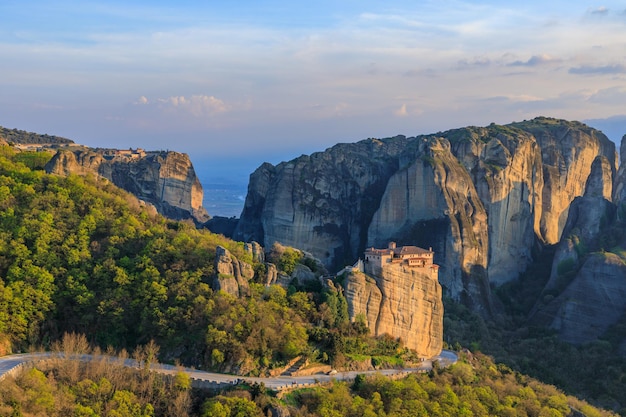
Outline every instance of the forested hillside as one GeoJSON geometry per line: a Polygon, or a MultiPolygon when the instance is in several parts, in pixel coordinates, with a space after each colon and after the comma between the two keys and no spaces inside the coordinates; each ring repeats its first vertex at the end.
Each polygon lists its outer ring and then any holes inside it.
{"type": "MultiPolygon", "coordinates": [[[[211,290],[211,283],[217,274],[214,270],[215,248],[220,244],[238,258],[252,264],[255,270],[263,272],[264,266],[255,262],[242,244],[194,227],[192,223],[170,221],[143,208],[135,198],[101,179],[71,175],[65,178],[46,174],[41,170],[49,155],[45,153],[16,152],[8,146],[0,149],[0,333],[2,353],[27,349],[31,346],[46,347],[66,332],[84,333],[94,346],[131,349],[154,339],[160,346],[163,359],[190,365],[245,374],[260,374],[304,353],[310,360],[343,365],[351,354],[376,354],[383,357],[411,354],[407,351],[397,351],[400,342],[370,339],[360,323],[349,324],[344,298],[332,287],[323,290],[320,285],[309,288],[291,286],[288,291],[278,286],[266,287],[252,279],[249,297],[239,298],[211,290]]],[[[301,256],[292,250],[285,250],[275,262],[282,269],[292,269],[301,256]]]]}

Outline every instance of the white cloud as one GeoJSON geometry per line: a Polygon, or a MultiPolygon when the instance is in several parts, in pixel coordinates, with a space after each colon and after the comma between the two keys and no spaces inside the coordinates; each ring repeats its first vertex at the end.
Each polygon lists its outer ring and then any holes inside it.
{"type": "Polygon", "coordinates": [[[159,98],[155,101],[164,109],[175,109],[190,113],[194,116],[199,117],[210,116],[229,111],[232,108],[223,101],[213,96],[201,95],[193,95],[189,97],[181,96],[172,96],[168,98],[159,98]]]}
{"type": "Polygon", "coordinates": [[[511,101],[516,102],[539,102],[544,100],[543,98],[536,96],[531,95],[527,95],[521,94],[523,95],[516,95],[510,96],[507,98],[511,101]]]}
{"type": "Polygon", "coordinates": [[[609,13],[609,9],[608,8],[604,6],[601,6],[594,9],[590,9],[588,12],[589,14],[594,15],[601,15],[603,16],[608,14],[609,13]]]}

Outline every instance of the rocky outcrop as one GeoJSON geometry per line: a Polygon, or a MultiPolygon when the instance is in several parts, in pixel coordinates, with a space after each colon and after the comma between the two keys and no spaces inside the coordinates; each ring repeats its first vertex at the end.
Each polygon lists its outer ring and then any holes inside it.
{"type": "Polygon", "coordinates": [[[439,251],[452,256],[439,256],[439,261],[447,273],[442,276],[442,283],[455,294],[466,292],[470,295],[468,301],[477,301],[475,305],[490,307],[490,298],[483,290],[488,287],[486,274],[477,272],[486,270],[488,258],[487,214],[468,173],[451,151],[450,142],[442,138],[430,138],[423,142],[423,157],[406,161],[407,166],[401,169],[389,179],[378,209],[375,213],[369,227],[367,243],[377,248],[395,239],[401,242],[417,241],[425,246],[434,246],[439,251]],[[423,235],[432,224],[434,229],[442,222],[445,226],[434,232],[415,240],[415,235],[423,235]],[[470,274],[472,279],[464,280],[470,274]]]}
{"type": "Polygon", "coordinates": [[[301,264],[297,264],[294,269],[291,275],[292,279],[295,279],[301,285],[309,282],[318,280],[315,274],[305,265],[301,264]]]}
{"type": "Polygon", "coordinates": [[[161,214],[174,219],[183,219],[192,218],[199,223],[205,222],[210,218],[202,206],[203,190],[189,157],[185,154],[170,151],[166,152],[143,152],[131,153],[112,150],[103,151],[86,149],[71,151],[65,150],[58,151],[46,166],[46,172],[61,175],[77,174],[82,175],[93,173],[109,180],[119,187],[135,195],[141,200],[154,205],[161,214]]]}
{"type": "MultiPolygon", "coordinates": [[[[574,198],[583,194],[594,162],[598,156],[605,158],[612,178],[616,173],[617,159],[614,143],[607,139],[604,134],[581,123],[575,122],[566,122],[545,118],[540,118],[529,122],[512,124],[529,132],[535,137],[541,150],[543,169],[542,215],[540,221],[540,234],[547,243],[556,243],[560,240],[562,231],[568,216],[569,206],[574,198]]],[[[604,194],[610,199],[611,191],[604,194]]]]}
{"type": "Polygon", "coordinates": [[[338,145],[324,152],[298,158],[275,166],[265,163],[251,175],[245,205],[234,238],[245,241],[255,240],[268,248],[276,242],[306,250],[327,265],[343,266],[346,261],[353,260],[363,248],[368,226],[381,198],[389,178],[398,167],[395,160],[408,143],[406,137],[397,137],[384,141],[368,140],[353,144],[338,145]]]}
{"type": "Polygon", "coordinates": [[[358,271],[352,271],[346,275],[344,286],[345,290],[344,294],[348,303],[348,312],[350,317],[354,321],[358,315],[363,315],[368,326],[372,333],[376,334],[376,325],[381,309],[382,293],[375,279],[366,275],[365,273],[358,271]]]}
{"type": "Polygon", "coordinates": [[[264,250],[262,246],[256,242],[251,242],[249,243],[244,243],[244,250],[252,256],[253,261],[260,263],[265,263],[265,255],[264,250]]]}
{"type": "Polygon", "coordinates": [[[251,265],[238,259],[222,246],[216,246],[215,267],[216,274],[214,278],[212,287],[216,291],[223,291],[236,297],[245,296],[249,296],[250,292],[248,281],[254,277],[254,271],[251,265]]]}
{"type": "MultiPolygon", "coordinates": [[[[626,264],[619,255],[605,252],[605,244],[612,240],[605,238],[616,232],[613,226],[616,218],[616,206],[610,202],[611,197],[613,172],[611,165],[605,158],[597,157],[592,166],[591,173],[587,181],[584,195],[575,199],[570,206],[561,241],[558,245],[554,257],[550,278],[543,291],[543,298],[537,302],[531,314],[531,320],[534,324],[554,328],[565,341],[578,344],[593,341],[617,321],[621,318],[626,308],[626,302],[622,298],[626,293],[626,264]]],[[[610,242],[608,250],[617,245],[610,242]]]]}
{"type": "Polygon", "coordinates": [[[266,265],[267,270],[266,274],[265,285],[268,287],[272,285],[278,285],[286,289],[287,289],[292,282],[292,277],[282,272],[279,272],[274,264],[268,263],[266,265]]]}
{"type": "Polygon", "coordinates": [[[534,324],[555,328],[563,340],[577,344],[593,341],[603,334],[608,328],[622,317],[626,309],[626,263],[619,255],[608,253],[595,253],[585,258],[585,262],[566,288],[559,295],[537,311],[532,320],[534,324]]]}
{"type": "Polygon", "coordinates": [[[354,269],[345,275],[345,296],[348,303],[348,313],[353,321],[359,316],[363,317],[372,334],[376,336],[387,334],[400,339],[405,346],[416,351],[421,357],[433,357],[441,352],[443,340],[443,313],[442,290],[436,278],[426,273],[422,269],[398,266],[383,269],[378,276],[371,276],[354,269]]]}
{"type": "Polygon", "coordinates": [[[612,172],[610,164],[605,158],[597,157],[593,164],[592,171],[587,182],[584,195],[575,199],[571,204],[568,210],[568,217],[564,227],[561,240],[557,246],[553,263],[550,279],[547,284],[545,290],[561,289],[567,284],[564,279],[570,269],[577,270],[582,257],[597,245],[596,241],[602,231],[615,220],[615,207],[610,200],[611,196],[612,172]]]}
{"type": "Polygon", "coordinates": [[[330,269],[335,271],[356,261],[365,248],[392,240],[402,244],[432,247],[441,266],[440,279],[450,296],[488,312],[491,308],[490,285],[498,285],[517,278],[532,260],[532,249],[538,244],[554,244],[560,240],[572,202],[583,194],[595,159],[600,156],[607,172],[615,172],[615,147],[603,134],[580,123],[546,118],[536,119],[504,126],[473,127],[409,138],[401,136],[381,140],[370,139],[355,143],[337,145],[327,150],[277,165],[264,164],[252,174],[244,209],[234,237],[246,241],[255,240],[266,246],[278,242],[310,252],[330,269]]]}
{"type": "Polygon", "coordinates": [[[275,265],[271,263],[267,263],[265,264],[266,268],[265,285],[268,286],[272,285],[277,283],[278,275],[278,271],[275,265]]]}
{"type": "Polygon", "coordinates": [[[489,236],[482,239],[488,243],[488,248],[482,252],[485,259],[480,265],[489,269],[489,282],[497,285],[509,281],[523,271],[531,259],[531,249],[537,236],[541,236],[539,224],[542,215],[541,198],[543,186],[541,150],[533,136],[523,129],[492,125],[485,128],[468,128],[447,132],[446,137],[451,141],[454,153],[466,169],[472,179],[468,182],[474,186],[488,218],[480,223],[473,222],[478,229],[489,236]]]}
{"type": "Polygon", "coordinates": [[[622,138],[620,148],[620,160],[622,162],[617,173],[613,189],[613,201],[618,208],[618,214],[621,220],[626,220],[626,164],[624,163],[626,160],[626,134],[622,138]]]}

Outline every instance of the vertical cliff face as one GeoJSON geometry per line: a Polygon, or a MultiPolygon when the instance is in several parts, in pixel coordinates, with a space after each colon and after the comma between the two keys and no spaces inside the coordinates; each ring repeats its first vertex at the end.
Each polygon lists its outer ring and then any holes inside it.
{"type": "Polygon", "coordinates": [[[608,253],[593,253],[586,257],[581,268],[575,272],[573,278],[562,292],[555,298],[544,306],[538,308],[533,317],[534,324],[553,328],[559,333],[562,339],[575,344],[587,343],[596,339],[621,318],[626,310],[626,264],[623,258],[615,254],[608,253]]]}
{"type": "Polygon", "coordinates": [[[487,263],[490,283],[500,284],[515,278],[531,260],[531,249],[536,238],[540,232],[540,222],[542,215],[542,196],[543,184],[541,151],[534,137],[521,129],[492,125],[485,128],[468,128],[447,132],[446,136],[452,144],[453,151],[471,177],[470,181],[484,206],[488,217],[479,227],[488,232],[489,247],[487,263]]]}
{"type": "Polygon", "coordinates": [[[543,296],[534,307],[532,314],[533,324],[554,328],[565,341],[577,344],[590,342],[603,334],[609,327],[620,319],[626,310],[626,263],[621,250],[610,253],[624,243],[615,240],[620,227],[615,225],[617,207],[611,202],[613,171],[611,163],[605,157],[597,157],[593,163],[591,173],[586,183],[584,195],[575,199],[570,205],[561,240],[557,246],[553,262],[550,279],[544,289],[543,296]]]}
{"type": "Polygon", "coordinates": [[[595,158],[602,157],[610,171],[615,171],[615,147],[603,134],[580,123],[544,118],[504,126],[492,125],[486,127],[458,129],[432,135],[409,138],[401,137],[338,145],[325,151],[274,166],[265,163],[252,175],[245,206],[235,237],[270,244],[276,241],[311,252],[333,270],[354,262],[365,247],[376,246],[388,240],[434,248],[441,268],[440,279],[451,297],[465,300],[479,308],[490,308],[489,284],[497,285],[516,278],[532,260],[531,249],[536,242],[555,243],[559,241],[566,222],[570,206],[576,197],[582,196],[595,158]]]}
{"type": "Polygon", "coordinates": [[[435,137],[424,140],[420,147],[420,157],[410,160],[389,179],[377,211],[374,215],[368,229],[368,246],[379,247],[395,239],[401,244],[413,244],[434,247],[443,270],[441,282],[455,294],[466,293],[477,306],[489,306],[488,285],[484,271],[487,267],[488,253],[488,233],[486,212],[467,171],[452,153],[449,141],[435,137]],[[429,230],[437,233],[424,233],[429,230]]]}
{"type": "Polygon", "coordinates": [[[612,194],[613,201],[618,208],[619,215],[621,219],[626,220],[626,162],[626,140],[626,134],[622,138],[620,148],[620,161],[622,161],[617,172],[612,194]]]}
{"type": "Polygon", "coordinates": [[[365,246],[368,226],[377,207],[388,180],[397,167],[397,156],[406,148],[407,140],[403,137],[396,137],[386,141],[368,140],[353,144],[341,144],[321,153],[301,157],[275,166],[264,164],[251,175],[246,201],[238,227],[235,233],[235,239],[247,241],[256,240],[267,248],[275,242],[304,249],[312,253],[328,266],[341,267],[355,259],[365,246]]]}
{"type": "Polygon", "coordinates": [[[533,134],[541,150],[543,166],[543,173],[542,214],[540,222],[540,234],[547,243],[558,243],[567,219],[569,206],[575,197],[583,195],[593,162],[600,155],[607,160],[613,177],[617,166],[617,157],[614,145],[603,133],[577,122],[564,123],[553,119],[540,118],[529,122],[518,123],[512,124],[533,134]]]}
{"type": "Polygon", "coordinates": [[[612,178],[613,172],[610,164],[604,157],[598,157],[594,162],[591,174],[588,179],[584,195],[575,199],[569,207],[567,221],[564,228],[562,237],[556,249],[550,279],[546,286],[546,290],[561,289],[565,284],[565,277],[570,271],[574,271],[584,255],[598,245],[596,241],[600,235],[615,219],[615,206],[610,202],[612,178]]]}
{"type": "Polygon", "coordinates": [[[46,171],[60,175],[94,173],[111,181],[119,187],[133,194],[142,200],[154,205],[160,213],[171,218],[178,219],[192,218],[201,224],[210,218],[202,206],[203,190],[188,156],[177,152],[119,153],[127,151],[98,151],[86,149],[75,151],[63,150],[58,152],[46,166],[46,171]]]}

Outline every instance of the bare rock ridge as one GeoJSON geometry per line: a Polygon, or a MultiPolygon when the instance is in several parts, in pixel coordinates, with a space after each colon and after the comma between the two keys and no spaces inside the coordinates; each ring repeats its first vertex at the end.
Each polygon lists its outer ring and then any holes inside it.
{"type": "Polygon", "coordinates": [[[93,173],[109,180],[119,187],[135,195],[141,200],[153,205],[161,214],[174,219],[183,219],[192,218],[198,223],[204,223],[210,218],[202,206],[203,190],[188,155],[171,151],[146,152],[140,149],[134,150],[100,150],[81,148],[70,150],[59,150],[46,166],[46,172],[60,175],[93,173]]]}
{"type": "Polygon", "coordinates": [[[72,173],[82,175],[92,173],[110,180],[117,186],[133,194],[142,201],[152,205],[162,214],[173,219],[183,219],[192,218],[198,223],[205,223],[210,217],[202,206],[203,190],[188,156],[177,152],[147,152],[140,150],[92,149],[76,144],[70,139],[56,136],[0,127],[0,144],[11,144],[19,149],[34,150],[46,149],[58,151],[46,167],[46,172],[65,175],[72,173]]]}
{"type": "MultiPolygon", "coordinates": [[[[602,172],[615,176],[617,161],[614,144],[600,132],[580,123],[541,117],[532,120],[501,126],[471,127],[409,138],[402,136],[384,139],[368,139],[355,143],[339,144],[326,150],[276,165],[263,164],[251,176],[246,202],[234,236],[238,240],[257,241],[266,247],[276,242],[306,250],[321,260],[332,271],[356,261],[367,247],[381,247],[390,241],[433,248],[440,270],[439,279],[449,295],[487,313],[492,309],[490,286],[502,284],[517,278],[532,260],[532,250],[536,245],[559,243],[566,225],[569,211],[575,199],[584,195],[594,162],[600,157],[602,172]]],[[[610,197],[613,187],[610,181],[596,180],[602,184],[601,198],[610,197]]]]}

